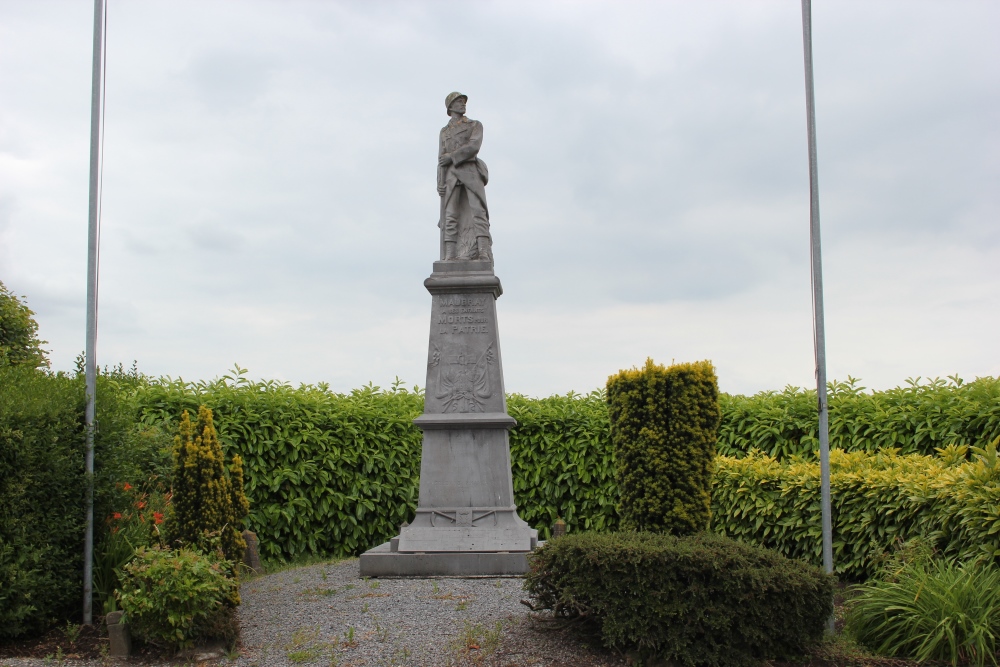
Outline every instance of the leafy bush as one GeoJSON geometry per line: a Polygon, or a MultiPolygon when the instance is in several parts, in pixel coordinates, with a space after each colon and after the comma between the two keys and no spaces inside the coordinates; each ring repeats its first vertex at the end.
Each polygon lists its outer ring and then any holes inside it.
{"type": "MultiPolygon", "coordinates": [[[[84,530],[84,378],[42,371],[23,364],[0,366],[0,637],[16,637],[43,631],[55,622],[79,618],[81,609],[84,530]]],[[[138,433],[134,420],[135,407],[128,398],[133,381],[112,371],[98,376],[98,430],[95,441],[95,517],[109,516],[122,501],[122,481],[141,479],[157,473],[163,458],[158,439],[138,433]]],[[[97,520],[96,541],[101,545],[103,521],[97,520]]]]}
{"type": "MultiPolygon", "coordinates": [[[[848,579],[861,580],[871,577],[880,558],[899,541],[922,539],[950,558],[961,560],[980,557],[1000,562],[1000,465],[995,444],[973,450],[971,461],[966,461],[963,449],[954,448],[937,457],[880,452],[874,455],[858,452],[830,451],[835,571],[848,579]]],[[[718,457],[713,499],[713,531],[745,542],[769,548],[789,557],[821,563],[820,510],[820,473],[818,463],[799,460],[783,462],[753,451],[743,459],[718,457]]]]}
{"type": "Polygon", "coordinates": [[[127,620],[139,638],[175,649],[191,647],[196,640],[206,638],[232,639],[232,611],[240,602],[237,583],[230,575],[228,562],[188,549],[170,550],[154,547],[138,549],[134,559],[126,566],[119,597],[119,602],[127,620]]]}
{"type": "Polygon", "coordinates": [[[117,610],[117,600],[114,594],[120,587],[121,576],[125,566],[130,562],[139,548],[162,543],[160,526],[163,522],[169,503],[170,493],[164,493],[163,487],[155,477],[146,482],[145,488],[139,488],[128,483],[121,485],[121,490],[129,500],[126,504],[115,506],[122,511],[115,511],[104,519],[103,524],[96,526],[97,539],[94,552],[93,575],[93,589],[96,603],[107,613],[117,610]]]}
{"type": "Polygon", "coordinates": [[[227,472],[214,424],[211,410],[202,405],[199,409],[197,423],[192,425],[187,411],[183,411],[173,451],[172,504],[167,514],[165,529],[168,542],[205,549],[211,536],[216,535],[226,558],[235,562],[241,561],[247,545],[242,535],[243,523],[249,509],[243,486],[242,460],[236,454],[227,472]]]}
{"type": "Polygon", "coordinates": [[[82,386],[71,378],[51,376],[37,371],[28,365],[0,367],[0,537],[0,637],[13,637],[43,629],[56,619],[65,618],[79,606],[82,598],[83,502],[84,497],[82,408],[83,404],[82,386]]]}
{"type": "Polygon", "coordinates": [[[16,295],[11,292],[0,281],[0,365],[25,365],[32,368],[49,367],[49,362],[41,345],[47,342],[39,340],[37,335],[38,325],[33,317],[34,313],[16,295]]]}
{"type": "MultiPolygon", "coordinates": [[[[933,455],[937,449],[949,446],[982,446],[1000,436],[1000,378],[986,377],[966,383],[955,375],[947,380],[935,379],[924,384],[908,379],[906,386],[869,393],[854,379],[829,384],[830,447],[843,450],[873,452],[894,448],[905,454],[914,453],[933,455]]],[[[816,458],[818,450],[818,417],[815,391],[790,387],[782,392],[763,392],[751,397],[723,394],[720,399],[723,414],[718,447],[720,455],[741,457],[754,448],[780,460],[792,457],[816,458]]]]}
{"type": "Polygon", "coordinates": [[[644,658],[657,656],[685,665],[750,665],[766,659],[798,655],[822,637],[825,621],[832,612],[833,580],[815,567],[785,558],[775,553],[705,533],[682,538],[653,533],[571,534],[548,542],[529,557],[530,568],[525,584],[536,609],[552,610],[557,618],[582,622],[587,630],[598,633],[606,646],[623,650],[634,649],[644,658]]]}
{"type": "Polygon", "coordinates": [[[508,396],[508,413],[519,422],[509,433],[514,490],[520,516],[539,531],[540,539],[549,539],[552,524],[561,517],[570,530],[605,532],[616,529],[618,522],[616,506],[618,491],[614,476],[614,457],[610,442],[610,426],[604,392],[595,391],[585,396],[571,394],[538,399],[515,395],[508,396]]]}
{"type": "Polygon", "coordinates": [[[411,421],[423,411],[423,396],[397,386],[387,392],[370,386],[345,395],[331,393],[325,385],[293,387],[277,382],[249,382],[238,372],[210,383],[166,379],[140,388],[136,394],[141,406],[140,421],[148,427],[169,422],[185,409],[193,411],[203,404],[211,408],[221,447],[227,458],[238,454],[242,459],[250,508],[249,526],[259,537],[262,558],[287,559],[307,554],[353,556],[396,535],[402,522],[412,519],[417,497],[421,435],[411,421]]]}
{"type": "Polygon", "coordinates": [[[855,597],[848,602],[847,630],[858,642],[883,655],[915,658],[919,661],[942,660],[953,664],[996,665],[1000,634],[1000,569],[971,560],[960,564],[947,560],[932,559],[929,555],[919,555],[911,560],[895,559],[880,573],[880,577],[854,588],[855,597]]]}
{"type": "MultiPolygon", "coordinates": [[[[423,411],[422,394],[396,386],[386,390],[370,386],[345,395],[332,393],[325,385],[294,387],[273,382],[249,382],[238,372],[208,384],[166,379],[137,384],[135,391],[142,423],[152,442],[162,442],[162,432],[177,429],[174,416],[204,404],[213,410],[219,441],[227,457],[238,453],[244,460],[247,494],[252,505],[249,522],[260,538],[262,555],[272,560],[309,554],[353,556],[396,535],[401,522],[413,519],[419,478],[420,432],[410,421],[423,411]]],[[[989,507],[995,502],[986,482],[975,482],[970,468],[962,468],[970,450],[952,446],[933,458],[834,453],[835,550],[838,573],[854,579],[870,576],[873,561],[900,535],[927,534],[939,528],[933,539],[951,554],[974,554],[981,544],[997,548],[989,507]],[[949,488],[942,480],[933,481],[939,470],[967,481],[949,488]],[[930,480],[937,495],[927,496],[921,489],[921,479],[930,480]],[[865,484],[866,469],[873,469],[873,487],[865,484]],[[924,471],[913,476],[896,479],[906,471],[924,471]],[[856,468],[852,477],[840,476],[856,468]]],[[[520,514],[545,536],[556,516],[565,518],[570,532],[617,528],[617,492],[607,410],[601,391],[584,396],[572,395],[535,399],[512,395],[507,406],[519,423],[511,432],[512,477],[520,514]]],[[[820,563],[818,465],[804,460],[781,461],[756,453],[743,460],[717,456],[712,499],[713,530],[753,543],[772,547],[789,556],[820,563]]]]}
{"type": "Polygon", "coordinates": [[[720,417],[716,376],[710,361],[657,367],[650,358],[643,369],[624,370],[608,379],[607,389],[611,434],[616,460],[616,478],[619,488],[621,524],[627,529],[667,532],[679,535],[690,534],[707,528],[710,517],[712,466],[720,417]]]}

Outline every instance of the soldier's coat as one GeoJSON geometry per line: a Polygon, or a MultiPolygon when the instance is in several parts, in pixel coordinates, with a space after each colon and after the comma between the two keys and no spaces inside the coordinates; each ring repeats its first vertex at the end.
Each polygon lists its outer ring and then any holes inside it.
{"type": "MultiPolygon", "coordinates": [[[[440,131],[439,150],[439,158],[446,154],[451,154],[453,164],[438,169],[438,184],[445,186],[443,208],[447,208],[447,203],[455,194],[456,186],[460,184],[465,187],[469,194],[474,194],[479,200],[488,217],[488,209],[486,203],[485,186],[488,181],[488,171],[485,163],[477,157],[483,141],[483,124],[463,116],[459,120],[450,122],[440,131]]],[[[445,224],[443,218],[438,226],[445,224]]]]}

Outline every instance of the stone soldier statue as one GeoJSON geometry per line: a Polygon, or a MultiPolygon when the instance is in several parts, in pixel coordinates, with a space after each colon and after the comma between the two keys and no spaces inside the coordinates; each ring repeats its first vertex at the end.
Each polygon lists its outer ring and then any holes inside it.
{"type": "Polygon", "coordinates": [[[442,199],[440,220],[438,226],[442,229],[442,260],[466,260],[493,261],[485,187],[488,181],[487,165],[478,157],[483,138],[483,123],[465,117],[467,96],[456,91],[446,97],[446,106],[450,121],[440,132],[437,190],[442,199]]]}

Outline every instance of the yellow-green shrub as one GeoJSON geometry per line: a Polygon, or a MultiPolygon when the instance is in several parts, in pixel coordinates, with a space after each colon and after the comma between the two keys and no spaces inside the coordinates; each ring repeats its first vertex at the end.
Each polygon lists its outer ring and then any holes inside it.
{"type": "Polygon", "coordinates": [[[172,503],[166,524],[167,541],[187,546],[207,547],[211,536],[217,535],[226,558],[232,561],[241,561],[247,544],[242,536],[243,522],[248,513],[249,505],[243,491],[242,461],[238,455],[234,456],[228,472],[225,468],[221,446],[213,422],[212,411],[203,405],[199,409],[197,423],[193,425],[186,410],[182,414],[178,435],[175,439],[173,454],[174,466],[172,478],[172,503]]]}
{"type": "Polygon", "coordinates": [[[720,417],[717,382],[713,366],[707,361],[672,365],[666,368],[648,359],[644,368],[621,371],[607,380],[607,396],[619,491],[621,524],[624,529],[687,535],[705,529],[709,523],[713,460],[720,417]]]}
{"type": "MultiPolygon", "coordinates": [[[[835,572],[853,580],[870,577],[878,560],[898,542],[921,538],[946,555],[962,560],[975,557],[1000,560],[1000,471],[995,444],[975,451],[972,461],[965,461],[962,449],[954,448],[940,456],[900,455],[888,450],[872,455],[862,452],[831,451],[831,480],[835,572]]],[[[714,532],[775,550],[786,556],[821,563],[819,463],[797,460],[782,462],[756,451],[743,458],[717,457],[713,499],[714,532]]]]}

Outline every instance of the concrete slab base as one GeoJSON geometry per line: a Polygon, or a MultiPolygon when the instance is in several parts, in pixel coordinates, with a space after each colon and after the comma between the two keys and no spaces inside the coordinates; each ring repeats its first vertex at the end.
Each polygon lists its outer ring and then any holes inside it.
{"type": "Polygon", "coordinates": [[[391,551],[391,543],[387,542],[360,555],[360,577],[421,577],[444,576],[513,576],[525,574],[528,570],[527,552],[448,552],[426,553],[403,553],[391,551]]]}

